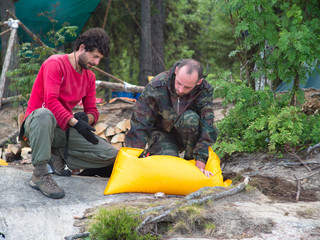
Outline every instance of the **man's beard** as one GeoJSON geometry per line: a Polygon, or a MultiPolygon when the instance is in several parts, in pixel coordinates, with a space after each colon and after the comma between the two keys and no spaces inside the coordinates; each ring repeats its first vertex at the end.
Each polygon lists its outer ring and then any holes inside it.
{"type": "Polygon", "coordinates": [[[81,68],[85,69],[89,69],[89,66],[84,52],[83,54],[79,55],[78,64],[81,68]]]}

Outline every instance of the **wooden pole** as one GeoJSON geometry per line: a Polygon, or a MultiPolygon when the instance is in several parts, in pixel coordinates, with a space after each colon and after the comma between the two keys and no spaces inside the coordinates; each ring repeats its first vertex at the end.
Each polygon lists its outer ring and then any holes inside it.
{"type": "Polygon", "coordinates": [[[23,28],[26,33],[32,37],[32,39],[36,41],[39,45],[44,46],[48,46],[40,40],[35,34],[20,21],[10,10],[6,10],[6,11],[13,19],[18,20],[19,20],[19,25],[23,28]]]}
{"type": "Polygon", "coordinates": [[[96,81],[96,86],[99,87],[116,90],[121,91],[133,92],[140,93],[144,90],[144,88],[143,86],[129,85],[131,84],[127,85],[125,83],[125,85],[117,83],[101,81],[96,81]]]}
{"type": "Polygon", "coordinates": [[[92,66],[92,68],[100,72],[101,73],[102,73],[108,76],[109,77],[110,77],[124,84],[126,82],[112,75],[111,74],[104,71],[94,66],[92,66]]]}
{"type": "Polygon", "coordinates": [[[12,30],[10,29],[6,29],[8,30],[4,30],[4,31],[0,33],[0,36],[2,36],[10,32],[12,30]]]}
{"type": "Polygon", "coordinates": [[[8,42],[8,45],[5,57],[1,75],[0,82],[0,108],[1,110],[2,100],[4,92],[6,78],[6,74],[9,68],[10,61],[15,38],[17,31],[17,29],[12,27],[10,35],[8,42]]]}

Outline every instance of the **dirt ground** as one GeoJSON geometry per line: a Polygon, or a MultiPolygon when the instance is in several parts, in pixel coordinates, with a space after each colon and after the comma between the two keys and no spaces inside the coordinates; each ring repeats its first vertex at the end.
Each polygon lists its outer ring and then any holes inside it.
{"type": "MultiPolygon", "coordinates": [[[[278,155],[266,153],[244,154],[238,154],[222,160],[221,165],[224,179],[232,179],[235,186],[242,181],[246,176],[250,177],[249,186],[243,191],[235,195],[208,202],[202,206],[202,210],[195,216],[187,212],[176,215],[172,214],[170,221],[152,225],[152,231],[161,235],[163,240],[172,237],[205,237],[211,239],[273,239],[277,240],[308,239],[320,239],[320,154],[316,152],[307,157],[305,152],[297,154],[307,164],[310,170],[295,157],[289,154],[278,155]],[[213,228],[203,227],[205,223],[212,223],[213,228]],[[168,224],[172,227],[167,228],[168,224]]],[[[17,115],[24,110],[11,107],[3,107],[0,111],[0,141],[17,130],[17,115]]],[[[121,106],[113,105],[113,109],[110,113],[110,107],[105,106],[100,108],[101,117],[104,121],[113,122],[119,121],[123,118],[129,118],[133,109],[130,104],[126,107],[122,104],[121,106]]],[[[143,200],[123,203],[121,207],[138,206],[145,208],[151,205],[161,205],[170,202],[182,201],[183,197],[173,197],[167,196],[163,199],[143,200]]],[[[84,216],[75,223],[81,231],[84,231],[89,218],[96,209],[88,209],[84,216]]],[[[22,164],[17,160],[10,165],[30,171],[30,164],[22,164]]]]}

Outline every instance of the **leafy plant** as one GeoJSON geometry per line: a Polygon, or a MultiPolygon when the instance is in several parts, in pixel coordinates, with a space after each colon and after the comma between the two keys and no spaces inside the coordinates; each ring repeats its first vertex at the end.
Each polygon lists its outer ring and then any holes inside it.
{"type": "MultiPolygon", "coordinates": [[[[14,91],[22,95],[23,99],[27,101],[33,85],[35,79],[37,75],[42,63],[50,56],[58,52],[53,48],[45,46],[35,46],[34,44],[26,42],[21,45],[18,53],[19,57],[19,64],[18,68],[7,72],[7,75],[11,80],[9,88],[14,91]]],[[[51,21],[53,25],[52,30],[48,32],[49,39],[55,47],[65,42],[67,36],[71,37],[75,37],[77,28],[76,26],[70,26],[66,23],[57,31],[54,30],[54,25],[57,21],[52,18],[51,21]]],[[[46,15],[50,13],[42,13],[46,15]]]]}
{"type": "MultiPolygon", "coordinates": [[[[227,117],[217,124],[219,132],[217,143],[212,147],[219,153],[221,157],[227,154],[231,154],[237,152],[249,152],[260,151],[281,152],[285,144],[292,146],[298,146],[303,144],[319,142],[319,125],[320,115],[308,116],[301,112],[299,106],[288,106],[290,96],[287,94],[281,94],[277,95],[271,90],[267,88],[264,90],[255,91],[240,82],[236,83],[231,83],[222,79],[214,79],[209,75],[209,80],[215,88],[214,94],[225,99],[223,104],[234,104],[234,106],[229,112],[227,117]]],[[[304,98],[303,94],[299,94],[299,101],[302,102],[304,98]]]]}
{"type": "Polygon", "coordinates": [[[122,239],[131,240],[147,240],[160,239],[150,234],[144,236],[139,234],[134,230],[140,223],[139,216],[129,209],[124,208],[122,209],[115,209],[109,210],[101,208],[94,217],[91,225],[89,229],[90,235],[90,239],[101,240],[109,239],[112,240],[118,240],[122,239]]]}
{"type": "Polygon", "coordinates": [[[40,68],[42,63],[46,58],[54,53],[54,49],[46,47],[35,47],[30,43],[25,43],[20,46],[19,52],[19,66],[15,69],[7,72],[7,76],[11,79],[11,83],[9,87],[12,90],[14,90],[21,94],[27,101],[28,98],[28,94],[30,94],[34,81],[40,68]]]}

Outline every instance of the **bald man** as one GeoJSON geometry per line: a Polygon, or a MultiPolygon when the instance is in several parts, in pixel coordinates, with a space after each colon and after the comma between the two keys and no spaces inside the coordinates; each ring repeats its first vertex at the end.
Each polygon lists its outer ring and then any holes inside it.
{"type": "Polygon", "coordinates": [[[213,174],[211,172],[204,170],[208,157],[208,147],[212,146],[215,142],[217,137],[217,131],[213,125],[214,118],[213,109],[213,88],[203,77],[203,69],[200,63],[193,59],[184,59],[174,64],[170,70],[159,74],[153,78],[145,88],[136,104],[134,113],[131,118],[131,130],[127,133],[125,142],[127,147],[141,148],[145,149],[144,154],[151,155],[163,155],[180,156],[179,154],[184,152],[184,159],[189,160],[195,159],[197,167],[208,177],[213,174]]]}

